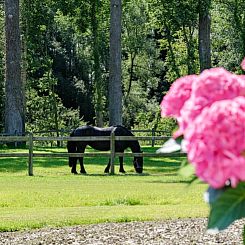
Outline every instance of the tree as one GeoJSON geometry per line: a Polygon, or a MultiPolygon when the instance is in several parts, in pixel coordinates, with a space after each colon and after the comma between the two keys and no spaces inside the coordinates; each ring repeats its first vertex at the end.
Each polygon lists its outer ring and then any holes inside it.
{"type": "Polygon", "coordinates": [[[212,39],[212,66],[221,66],[227,69],[227,70],[239,73],[243,72],[240,65],[241,61],[245,55],[245,0],[229,0],[225,1],[219,0],[213,0],[211,11],[212,21],[211,29],[212,39]]]}
{"type": "Polygon", "coordinates": [[[147,114],[148,121],[153,121],[157,115],[156,110],[158,110],[156,89],[161,93],[157,86],[163,81],[160,78],[162,73],[164,73],[163,63],[159,57],[160,55],[158,46],[155,37],[154,26],[151,22],[150,13],[150,6],[147,2],[139,0],[131,0],[129,1],[124,1],[123,7],[122,28],[122,65],[123,101],[123,125],[129,128],[134,127],[141,122],[138,121],[144,118],[139,115],[147,114]],[[150,110],[155,107],[155,110],[150,110]]]}
{"type": "Polygon", "coordinates": [[[93,39],[93,50],[94,66],[93,64],[94,70],[94,97],[95,117],[96,126],[103,127],[104,123],[103,121],[103,117],[104,101],[103,103],[104,90],[102,80],[102,74],[100,60],[99,44],[100,44],[98,27],[99,23],[98,18],[99,1],[95,0],[91,1],[91,20],[93,39]]]}
{"type": "Polygon", "coordinates": [[[22,29],[24,34],[27,50],[26,54],[27,60],[27,70],[26,74],[27,78],[26,91],[27,101],[26,126],[28,130],[38,131],[57,130],[64,128],[73,128],[85,122],[81,118],[86,121],[93,122],[94,114],[92,99],[92,88],[91,63],[92,51],[90,54],[91,37],[90,33],[84,34],[90,24],[87,19],[89,16],[89,5],[86,0],[71,1],[67,4],[62,0],[57,1],[49,0],[23,0],[21,5],[22,9],[22,29]]]}
{"type": "MultiPolygon", "coordinates": [[[[21,28],[24,40],[25,57],[26,77],[26,129],[40,130],[59,129],[72,124],[66,124],[65,107],[69,116],[74,109],[74,118],[82,118],[85,122],[99,126],[110,124],[123,124],[132,128],[146,119],[152,122],[157,119],[154,107],[158,108],[158,104],[164,94],[175,79],[183,75],[197,73],[200,65],[202,69],[210,67],[210,21],[208,17],[212,14],[212,59],[213,65],[224,65],[227,69],[242,72],[237,65],[244,54],[245,33],[244,24],[244,8],[245,0],[213,0],[214,4],[210,7],[211,0],[144,0],[125,0],[122,4],[120,0],[69,0],[21,0],[21,28]],[[109,33],[109,18],[111,13],[111,17],[109,33]],[[146,118],[140,115],[147,114],[146,118]],[[198,49],[198,38],[200,42],[198,49]]],[[[3,98],[1,87],[5,86],[1,79],[4,63],[0,68],[0,114],[3,98]]],[[[1,41],[5,38],[1,35],[0,48],[6,46],[1,41]]],[[[0,25],[4,15],[0,15],[1,20],[0,25]]],[[[67,120],[78,123],[77,120],[67,120]]],[[[4,57],[3,51],[0,57],[4,57]]]]}
{"type": "Polygon", "coordinates": [[[21,41],[20,37],[19,14],[19,0],[5,0],[5,64],[5,126],[5,132],[9,134],[16,134],[20,135],[24,134],[25,130],[24,109],[24,90],[21,78],[21,41]]]}
{"type": "Polygon", "coordinates": [[[232,24],[234,36],[235,42],[234,40],[233,46],[235,46],[235,50],[237,58],[237,64],[239,65],[241,61],[245,56],[245,9],[244,11],[245,5],[245,0],[229,0],[231,1],[224,2],[223,5],[225,5],[228,13],[231,13],[231,18],[230,20],[232,24]]]}
{"type": "Polygon", "coordinates": [[[211,3],[211,0],[199,0],[199,53],[200,71],[204,71],[203,70],[211,67],[211,43],[210,36],[211,18],[209,12],[210,7],[211,3]]]}
{"type": "Polygon", "coordinates": [[[244,58],[245,56],[245,26],[244,28],[245,20],[245,11],[244,9],[245,5],[245,1],[243,0],[235,0],[234,3],[233,12],[233,16],[236,30],[239,35],[239,37],[241,44],[241,50],[242,58],[244,58]]]}
{"type": "Polygon", "coordinates": [[[195,73],[197,69],[197,37],[196,32],[198,25],[197,1],[193,0],[184,0],[180,1],[172,0],[167,1],[163,0],[151,0],[152,10],[152,14],[154,18],[152,19],[155,23],[159,41],[162,51],[166,53],[164,60],[166,69],[166,73],[165,78],[170,82],[183,75],[195,73]]]}
{"type": "Polygon", "coordinates": [[[122,11],[121,0],[111,0],[110,3],[110,53],[109,76],[109,125],[122,125],[122,93],[121,70],[121,17],[122,11]]]}
{"type": "Polygon", "coordinates": [[[1,4],[0,7],[0,37],[2,37],[0,40],[0,133],[3,129],[4,125],[4,37],[4,15],[3,4],[1,4]]]}

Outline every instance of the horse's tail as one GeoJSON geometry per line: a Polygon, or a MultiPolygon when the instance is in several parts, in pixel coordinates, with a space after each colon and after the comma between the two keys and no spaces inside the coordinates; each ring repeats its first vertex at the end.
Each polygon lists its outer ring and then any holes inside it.
{"type": "MultiPolygon", "coordinates": [[[[75,153],[77,149],[76,146],[76,142],[74,141],[67,141],[67,147],[68,153],[75,153]]],[[[70,156],[69,159],[69,166],[71,167],[73,166],[70,156]]],[[[70,135],[72,137],[74,136],[75,130],[73,130],[70,135]]]]}

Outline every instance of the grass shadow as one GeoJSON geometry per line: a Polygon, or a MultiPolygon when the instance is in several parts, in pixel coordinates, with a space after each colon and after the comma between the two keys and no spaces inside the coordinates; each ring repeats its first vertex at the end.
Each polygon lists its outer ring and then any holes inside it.
{"type": "MultiPolygon", "coordinates": [[[[162,158],[144,157],[144,175],[148,175],[157,173],[177,175],[177,172],[184,158],[177,157],[169,158],[160,157],[162,158]]],[[[14,158],[0,158],[0,172],[18,172],[27,170],[28,158],[24,157],[16,157],[14,158]]],[[[38,167],[45,168],[57,168],[67,166],[68,171],[70,171],[68,164],[68,158],[52,158],[38,157],[34,157],[33,162],[34,168],[38,167]]],[[[109,161],[108,157],[84,157],[84,166],[95,165],[106,167],[109,161]]],[[[55,153],[60,152],[66,152],[66,148],[43,147],[39,147],[35,146],[34,151],[38,153],[39,152],[55,153]]],[[[124,163],[125,167],[132,169],[125,174],[127,175],[135,175],[133,164],[133,157],[124,157],[124,163]]],[[[142,147],[143,151],[151,153],[156,151],[158,147],[142,147]]],[[[5,152],[12,152],[13,150],[6,147],[1,147],[5,152]]],[[[115,161],[115,167],[118,168],[119,164],[118,156],[115,161]]],[[[90,147],[84,152],[94,152],[90,147]]],[[[19,150],[23,152],[23,148],[19,150]]],[[[79,169],[79,161],[77,166],[79,169]]],[[[101,174],[103,177],[104,173],[101,174]]],[[[18,152],[16,148],[14,149],[18,152]]]]}
{"type": "Polygon", "coordinates": [[[0,172],[11,172],[15,173],[18,172],[27,171],[27,158],[0,158],[0,172]]]}

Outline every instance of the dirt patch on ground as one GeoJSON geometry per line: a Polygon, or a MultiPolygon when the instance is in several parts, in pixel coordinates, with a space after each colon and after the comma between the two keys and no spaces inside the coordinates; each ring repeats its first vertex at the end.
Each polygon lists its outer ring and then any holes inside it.
{"type": "Polygon", "coordinates": [[[242,233],[244,222],[244,220],[237,221],[224,231],[217,234],[211,234],[206,232],[207,219],[181,219],[177,220],[171,220],[159,222],[139,222],[117,223],[108,223],[92,225],[85,225],[60,228],[47,228],[36,230],[17,232],[4,232],[0,233],[0,244],[9,245],[35,245],[48,244],[59,245],[68,244],[79,245],[81,244],[92,245],[113,244],[111,245],[132,244],[156,245],[187,244],[198,244],[202,245],[206,244],[210,245],[221,244],[237,245],[242,244],[242,233]]]}

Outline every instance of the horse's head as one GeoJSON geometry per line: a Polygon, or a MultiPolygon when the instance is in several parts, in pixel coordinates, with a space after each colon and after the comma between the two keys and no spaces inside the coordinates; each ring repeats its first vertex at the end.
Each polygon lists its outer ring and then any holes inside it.
{"type": "Polygon", "coordinates": [[[135,171],[138,173],[142,173],[143,171],[143,157],[134,157],[134,160],[133,160],[135,171]]]}

